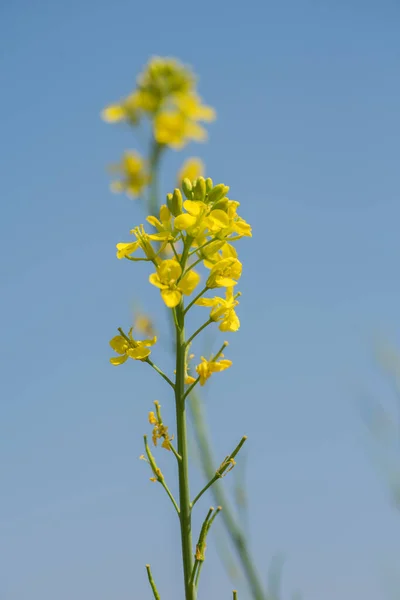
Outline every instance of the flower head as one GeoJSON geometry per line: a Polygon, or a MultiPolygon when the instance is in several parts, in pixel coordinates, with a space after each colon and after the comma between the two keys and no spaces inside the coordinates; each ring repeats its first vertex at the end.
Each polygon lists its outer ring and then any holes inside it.
{"type": "Polygon", "coordinates": [[[202,298],[195,302],[200,306],[205,306],[212,307],[210,314],[211,319],[220,323],[219,328],[222,331],[229,331],[234,332],[238,330],[240,326],[240,321],[234,309],[239,303],[237,299],[238,294],[235,296],[233,292],[234,288],[232,287],[226,287],[226,297],[202,298]]]}
{"type": "Polygon", "coordinates": [[[186,231],[192,238],[198,237],[206,228],[205,218],[209,209],[205,203],[200,201],[186,200],[183,204],[184,209],[188,212],[181,214],[175,218],[174,227],[180,231],[186,231]]]}
{"type": "Polygon", "coordinates": [[[147,171],[147,167],[145,162],[137,152],[127,151],[124,154],[120,163],[111,167],[112,171],[121,175],[121,179],[112,183],[111,188],[115,193],[125,192],[133,198],[138,197],[150,181],[150,177],[147,171]]]}
{"type": "Polygon", "coordinates": [[[150,283],[161,290],[161,295],[165,303],[169,308],[173,308],[177,306],[181,300],[182,294],[190,295],[198,284],[200,280],[200,276],[192,270],[188,271],[182,278],[182,268],[178,261],[174,259],[166,259],[158,265],[156,273],[152,273],[149,277],[150,283]]]}
{"type": "MultiPolygon", "coordinates": [[[[232,365],[232,361],[226,359],[218,360],[219,361],[210,360],[210,361],[203,357],[201,357],[201,364],[197,365],[196,370],[200,378],[200,385],[203,386],[212,373],[222,371],[228,368],[232,365]]],[[[224,355],[219,355],[222,357],[224,355]]]]}
{"type": "Polygon", "coordinates": [[[132,327],[129,331],[128,336],[122,335],[116,336],[110,340],[110,345],[115,352],[121,356],[110,358],[110,363],[116,366],[125,363],[130,358],[137,360],[144,360],[151,354],[149,348],[156,343],[158,337],[154,336],[153,338],[140,341],[135,340],[132,336],[132,327]]]}
{"type": "Polygon", "coordinates": [[[206,284],[208,288],[225,287],[231,287],[237,284],[237,280],[240,278],[242,270],[242,265],[238,259],[233,257],[225,258],[218,261],[212,268],[206,284]]]}
{"type": "Polygon", "coordinates": [[[136,125],[140,117],[140,105],[139,96],[136,91],[125,98],[116,103],[107,106],[101,113],[103,120],[109,123],[113,123],[122,121],[126,121],[134,125],[136,125]]]}

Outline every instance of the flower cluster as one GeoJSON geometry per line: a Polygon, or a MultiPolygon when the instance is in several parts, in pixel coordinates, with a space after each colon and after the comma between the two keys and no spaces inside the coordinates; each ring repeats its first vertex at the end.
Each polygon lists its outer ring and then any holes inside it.
{"type": "MultiPolygon", "coordinates": [[[[108,123],[124,122],[136,128],[145,117],[151,121],[154,141],[159,148],[168,147],[180,149],[191,141],[206,141],[208,131],[199,123],[212,121],[216,118],[214,108],[203,104],[196,90],[196,81],[190,69],[175,59],[154,57],[149,62],[139,76],[134,91],[121,100],[106,107],[102,112],[103,119],[108,123]]],[[[126,153],[115,169],[122,177],[122,181],[117,181],[112,184],[112,190],[116,192],[126,192],[132,197],[139,196],[150,180],[150,166],[135,152],[126,153]]]]}
{"type": "MultiPolygon", "coordinates": [[[[117,243],[117,257],[135,261],[146,261],[153,264],[154,272],[149,275],[149,282],[160,290],[161,297],[166,306],[175,312],[179,308],[184,314],[194,305],[210,308],[209,318],[202,328],[216,322],[222,332],[235,332],[240,328],[240,322],[236,312],[240,292],[235,292],[235,287],[240,279],[242,271],[242,265],[238,258],[234,243],[243,237],[251,237],[251,226],[238,214],[239,202],[228,198],[229,187],[223,184],[214,185],[212,180],[200,176],[194,180],[184,179],[180,188],[167,195],[167,202],[160,207],[159,217],[147,216],[147,222],[154,229],[147,233],[142,225],[131,230],[135,241],[117,243]],[[194,269],[202,264],[207,270],[204,287],[184,308],[183,296],[192,296],[201,281],[201,275],[194,269]],[[204,294],[224,287],[225,294],[208,297],[204,294]],[[167,248],[171,251],[171,258],[163,258],[167,248]]],[[[191,385],[198,381],[202,386],[213,372],[219,372],[231,366],[230,360],[217,361],[215,357],[208,360],[202,357],[201,362],[196,368],[198,378],[187,375],[185,383],[191,385]]],[[[113,358],[113,364],[120,364],[122,360],[113,358]]],[[[114,341],[113,348],[118,351],[114,341]]]]}

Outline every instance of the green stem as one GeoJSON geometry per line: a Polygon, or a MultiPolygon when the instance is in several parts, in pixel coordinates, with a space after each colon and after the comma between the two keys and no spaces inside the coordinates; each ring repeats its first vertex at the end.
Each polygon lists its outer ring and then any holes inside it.
{"type": "Polygon", "coordinates": [[[235,463],[233,462],[238,453],[245,442],[248,436],[243,436],[241,440],[233,452],[225,459],[221,465],[217,470],[212,478],[200,492],[196,496],[191,504],[192,509],[196,503],[201,497],[216,481],[224,476],[225,473],[233,467],[235,463]]]}
{"type": "Polygon", "coordinates": [[[150,178],[151,176],[150,191],[148,202],[149,210],[150,214],[156,216],[159,209],[158,200],[158,168],[162,152],[164,146],[153,140],[150,153],[150,178]]]}
{"type": "MultiPolygon", "coordinates": [[[[226,530],[235,548],[240,560],[243,571],[245,575],[254,600],[266,600],[266,596],[264,592],[262,584],[255,568],[255,563],[254,559],[251,555],[245,535],[242,528],[236,519],[226,493],[221,485],[216,485],[211,488],[211,491],[217,504],[223,506],[222,517],[226,530]]],[[[211,442],[208,436],[207,427],[201,407],[200,399],[192,393],[189,404],[189,409],[192,415],[193,426],[200,452],[199,453],[203,471],[207,478],[211,479],[215,473],[215,462],[211,447],[211,442]]]]}
{"type": "Polygon", "coordinates": [[[214,320],[210,318],[209,320],[205,322],[202,326],[195,331],[186,342],[186,346],[190,346],[189,345],[198,334],[210,324],[215,321],[212,321],[214,320]]]}
{"type": "Polygon", "coordinates": [[[203,257],[200,257],[200,258],[190,265],[187,268],[183,276],[185,275],[192,269],[204,260],[203,257]]]}
{"type": "Polygon", "coordinates": [[[148,564],[147,563],[146,568],[148,577],[151,588],[152,589],[155,600],[160,600],[160,596],[157,589],[151,572],[150,565],[148,564]]]}
{"type": "Polygon", "coordinates": [[[203,296],[208,290],[209,289],[208,286],[205,286],[201,292],[191,301],[185,309],[184,312],[185,315],[189,310],[195,303],[195,302],[203,296]]]}
{"type": "Polygon", "coordinates": [[[189,253],[189,257],[190,257],[198,252],[210,244],[215,241],[213,238],[209,240],[189,253]]]}
{"type": "Polygon", "coordinates": [[[182,555],[184,576],[185,594],[186,600],[195,600],[195,591],[190,581],[193,567],[193,556],[191,522],[190,492],[189,485],[188,447],[187,438],[187,422],[184,398],[185,378],[185,341],[184,318],[183,301],[176,308],[176,369],[175,392],[177,437],[178,443],[178,452],[182,459],[178,464],[179,491],[180,503],[180,520],[182,555]]]}
{"type": "Polygon", "coordinates": [[[149,358],[147,358],[142,362],[145,362],[151,366],[157,373],[161,375],[166,382],[174,389],[175,389],[175,385],[174,384],[162,370],[157,367],[149,358]]]}

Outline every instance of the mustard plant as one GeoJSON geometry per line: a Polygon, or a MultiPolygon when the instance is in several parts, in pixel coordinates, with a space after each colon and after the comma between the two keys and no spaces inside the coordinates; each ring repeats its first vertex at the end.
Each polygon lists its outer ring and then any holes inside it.
{"type": "MultiPolygon", "coordinates": [[[[180,531],[184,594],[186,600],[196,600],[209,532],[223,506],[209,509],[194,543],[192,537],[192,515],[198,500],[235,466],[235,460],[246,439],[242,437],[232,452],[226,456],[204,487],[195,494],[191,494],[188,447],[188,429],[187,416],[189,396],[199,387],[206,385],[212,375],[229,369],[233,363],[223,355],[229,342],[223,341],[215,354],[195,360],[191,350],[192,343],[206,328],[217,327],[222,334],[236,332],[240,326],[237,310],[240,294],[237,290],[242,271],[236,245],[244,237],[252,237],[251,226],[238,214],[240,203],[228,197],[229,186],[204,177],[202,163],[196,158],[185,163],[179,175],[177,187],[167,194],[165,203],[159,207],[157,177],[161,157],[168,148],[179,149],[191,141],[205,141],[207,132],[201,124],[215,119],[215,111],[203,103],[197,93],[195,77],[188,68],[175,60],[155,57],[151,60],[138,78],[135,90],[123,99],[106,107],[101,115],[106,122],[124,122],[137,129],[147,119],[151,127],[151,144],[148,158],[144,158],[135,150],[125,152],[120,162],[111,168],[118,178],[112,183],[112,191],[144,199],[149,211],[146,228],[142,223],[130,230],[131,240],[116,243],[118,259],[133,262],[143,261],[149,264],[149,282],[158,293],[169,314],[174,331],[174,373],[166,373],[155,360],[153,354],[157,348],[157,338],[149,322],[125,330],[120,327],[109,343],[116,354],[109,359],[112,365],[119,366],[131,360],[148,365],[162,378],[175,402],[175,436],[170,433],[170,427],[163,422],[160,403],[156,401],[147,418],[152,427],[151,446],[148,437],[144,435],[144,452],[141,458],[148,463],[153,481],[160,484],[169,498],[178,518],[180,531]],[[176,499],[157,463],[156,456],[159,441],[162,449],[167,451],[176,462],[179,495],[176,499]],[[191,311],[209,309],[203,323],[194,331],[189,331],[191,311]]],[[[161,598],[150,568],[146,565],[149,582],[154,598],[161,598]]]]}

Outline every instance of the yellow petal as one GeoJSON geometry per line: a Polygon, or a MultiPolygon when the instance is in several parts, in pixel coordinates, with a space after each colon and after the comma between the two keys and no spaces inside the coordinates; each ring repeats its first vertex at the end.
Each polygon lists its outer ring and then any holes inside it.
{"type": "Polygon", "coordinates": [[[115,366],[121,365],[127,361],[128,357],[125,353],[123,356],[115,357],[110,358],[110,363],[115,366]]]}
{"type": "Polygon", "coordinates": [[[182,268],[177,260],[173,259],[167,259],[162,262],[158,268],[158,272],[160,280],[164,283],[175,282],[180,276],[182,272],[182,268]]]}
{"type": "Polygon", "coordinates": [[[180,231],[189,229],[190,228],[194,226],[196,222],[196,217],[193,216],[187,213],[184,213],[175,218],[174,225],[175,228],[180,231]]]}
{"type": "Polygon", "coordinates": [[[162,224],[157,217],[149,215],[146,219],[147,222],[158,230],[162,229],[163,228],[162,224]]]}
{"type": "Polygon", "coordinates": [[[194,216],[198,216],[207,206],[204,202],[198,201],[186,200],[183,204],[183,206],[188,213],[194,216]]]}
{"type": "Polygon", "coordinates": [[[219,287],[230,287],[235,285],[238,283],[234,279],[226,277],[221,276],[217,276],[215,282],[218,288],[219,287]]]}
{"type": "Polygon", "coordinates": [[[225,228],[229,226],[229,219],[227,213],[220,209],[214,209],[210,214],[211,219],[215,225],[216,225],[221,228],[225,228]]]}
{"type": "Polygon", "coordinates": [[[228,314],[225,319],[223,319],[219,326],[219,330],[226,332],[230,331],[231,332],[237,332],[240,327],[240,321],[238,317],[234,311],[233,310],[228,313],[228,314]]]}
{"type": "Polygon", "coordinates": [[[180,281],[178,286],[181,291],[186,295],[190,295],[194,290],[200,282],[200,275],[192,270],[190,270],[180,281]]]}
{"type": "Polygon", "coordinates": [[[213,373],[214,372],[220,372],[228,368],[232,365],[232,361],[225,359],[222,360],[218,362],[213,362],[209,363],[209,366],[213,373]]]}
{"type": "Polygon", "coordinates": [[[217,298],[202,298],[196,301],[195,304],[199,306],[212,307],[219,303],[219,301],[220,299],[216,297],[217,298]]]}
{"type": "Polygon", "coordinates": [[[157,336],[154,336],[154,337],[150,339],[146,339],[140,342],[139,343],[145,346],[153,346],[157,341],[157,336]]]}
{"type": "Polygon", "coordinates": [[[185,133],[187,138],[192,139],[199,142],[206,141],[208,136],[207,131],[201,126],[197,123],[193,122],[189,122],[186,127],[185,133]]]}
{"type": "Polygon", "coordinates": [[[128,344],[126,340],[121,336],[119,335],[112,338],[109,343],[112,349],[119,354],[125,354],[127,347],[128,349],[128,344]]]}
{"type": "Polygon", "coordinates": [[[157,273],[151,273],[149,277],[149,282],[160,289],[165,289],[169,287],[161,282],[159,277],[157,273]]]}
{"type": "Polygon", "coordinates": [[[172,308],[176,307],[179,303],[182,295],[180,291],[176,289],[177,290],[175,290],[166,289],[161,291],[161,295],[167,307],[172,308]]]}
{"type": "Polygon", "coordinates": [[[150,355],[150,351],[147,347],[140,345],[135,348],[129,348],[127,352],[128,356],[136,360],[142,360],[149,356],[150,355]]]}
{"type": "Polygon", "coordinates": [[[133,242],[131,243],[119,243],[116,245],[117,251],[117,257],[118,259],[122,259],[126,257],[127,256],[129,256],[135,252],[139,246],[139,242],[133,242]]]}

